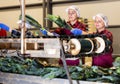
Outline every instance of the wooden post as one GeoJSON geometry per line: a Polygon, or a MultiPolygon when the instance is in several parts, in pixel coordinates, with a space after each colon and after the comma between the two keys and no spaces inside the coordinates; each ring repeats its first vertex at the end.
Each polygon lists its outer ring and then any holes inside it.
{"type": "Polygon", "coordinates": [[[43,0],[43,6],[42,4],[43,8],[43,27],[46,27],[46,19],[45,21],[46,15],[46,0],[43,0]]]}
{"type": "Polygon", "coordinates": [[[22,17],[22,21],[21,34],[21,54],[25,54],[25,28],[26,30],[25,25],[25,0],[21,0],[21,11],[22,17]]]}
{"type": "MultiPolygon", "coordinates": [[[[47,14],[52,14],[52,0],[47,0],[47,14]]],[[[47,27],[48,29],[52,27],[52,22],[48,20],[47,21],[47,27]]]]}

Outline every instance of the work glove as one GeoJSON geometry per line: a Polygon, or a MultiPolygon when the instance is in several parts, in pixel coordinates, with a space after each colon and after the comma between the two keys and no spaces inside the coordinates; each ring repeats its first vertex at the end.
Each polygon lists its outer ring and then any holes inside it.
{"type": "Polygon", "coordinates": [[[82,35],[82,30],[77,28],[75,28],[70,31],[72,32],[74,36],[77,36],[82,35]]]}
{"type": "Polygon", "coordinates": [[[10,28],[6,25],[2,23],[0,23],[0,29],[3,29],[7,31],[10,31],[10,28]]]}
{"type": "Polygon", "coordinates": [[[41,31],[43,35],[47,36],[47,30],[46,30],[42,28],[41,30],[40,28],[40,33],[41,31]]]}
{"type": "Polygon", "coordinates": [[[54,32],[52,32],[54,36],[55,36],[59,37],[60,35],[54,32]]]}
{"type": "Polygon", "coordinates": [[[47,35],[50,36],[54,36],[59,37],[60,35],[54,32],[51,32],[47,31],[47,35]]]}
{"type": "Polygon", "coordinates": [[[20,32],[16,30],[12,30],[11,35],[13,37],[17,37],[17,38],[21,36],[21,32],[20,32]]]}

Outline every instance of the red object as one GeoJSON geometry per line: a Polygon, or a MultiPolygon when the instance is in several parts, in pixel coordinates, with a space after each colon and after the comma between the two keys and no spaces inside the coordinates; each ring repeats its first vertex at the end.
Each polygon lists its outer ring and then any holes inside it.
{"type": "MultiPolygon", "coordinates": [[[[56,28],[54,32],[60,35],[73,35],[71,31],[65,28],[57,28],[57,30],[56,28]]],[[[66,22],[73,28],[77,28],[81,30],[86,31],[86,26],[84,24],[77,20],[75,24],[72,25],[70,22],[66,22]]]]}
{"type": "Polygon", "coordinates": [[[77,20],[75,24],[72,25],[70,22],[66,22],[73,28],[76,28],[80,29],[84,31],[86,31],[86,26],[84,24],[77,20]]]}
{"type": "Polygon", "coordinates": [[[93,63],[92,61],[93,64],[92,65],[96,66],[100,66],[106,68],[112,67],[113,66],[112,62],[113,63],[112,53],[107,53],[93,57],[93,63]]]}
{"type": "MultiPolygon", "coordinates": [[[[66,64],[70,66],[78,66],[79,64],[79,59],[75,59],[77,60],[66,60],[66,64]]],[[[61,59],[59,61],[60,66],[61,65],[63,65],[63,63],[61,59]]]]}
{"type": "Polygon", "coordinates": [[[63,28],[57,28],[54,32],[60,35],[72,35],[72,32],[70,30],[63,28]]]}
{"type": "Polygon", "coordinates": [[[0,37],[6,37],[7,35],[7,34],[6,30],[2,29],[0,29],[0,37]]]}

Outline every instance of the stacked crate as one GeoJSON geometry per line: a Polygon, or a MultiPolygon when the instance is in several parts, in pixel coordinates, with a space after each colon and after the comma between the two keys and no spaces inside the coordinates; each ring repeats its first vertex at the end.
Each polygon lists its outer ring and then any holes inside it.
{"type": "Polygon", "coordinates": [[[79,17],[79,21],[86,25],[86,30],[89,34],[90,33],[96,32],[96,29],[94,25],[94,21],[90,18],[85,18],[81,17],[80,19],[79,17]]]}
{"type": "MultiPolygon", "coordinates": [[[[79,21],[83,23],[83,25],[84,23],[86,27],[86,31],[91,34],[94,32],[96,32],[96,29],[94,25],[94,21],[93,20],[89,18],[85,18],[81,17],[80,19],[79,17],[79,21]]],[[[87,66],[92,66],[92,57],[86,56],[84,60],[84,64],[87,66]]]]}

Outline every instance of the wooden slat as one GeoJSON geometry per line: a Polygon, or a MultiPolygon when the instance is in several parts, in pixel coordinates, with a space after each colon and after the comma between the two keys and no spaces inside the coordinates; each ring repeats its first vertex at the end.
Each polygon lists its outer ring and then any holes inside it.
{"type": "MultiPolygon", "coordinates": [[[[58,41],[61,41],[57,38],[49,38],[51,39],[47,38],[42,39],[44,38],[29,38],[27,39],[26,37],[25,41],[26,43],[25,50],[26,48],[25,53],[31,56],[32,57],[36,57],[51,58],[60,58],[60,42],[58,41]]],[[[12,53],[9,55],[13,55],[13,56],[17,54],[15,51],[19,49],[20,51],[20,44],[21,46],[20,39],[13,39],[9,38],[11,39],[7,39],[3,38],[5,39],[0,39],[0,49],[5,49],[9,50],[8,56],[11,51],[12,52],[15,52],[16,53],[12,53]]]]}

